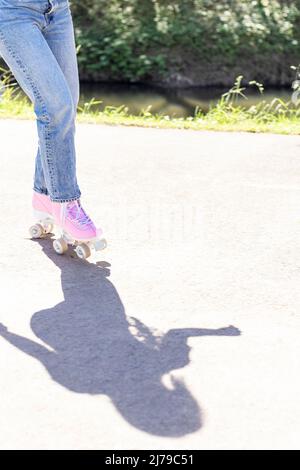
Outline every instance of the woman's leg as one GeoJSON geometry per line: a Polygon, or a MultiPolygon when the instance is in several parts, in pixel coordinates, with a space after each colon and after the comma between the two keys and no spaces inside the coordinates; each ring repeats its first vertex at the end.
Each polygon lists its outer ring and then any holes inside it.
{"type": "Polygon", "coordinates": [[[81,195],[76,176],[76,159],[74,138],[75,128],[76,106],[78,98],[77,65],[74,69],[74,38],[70,35],[72,22],[68,0],[0,0],[0,54],[12,71],[17,81],[33,103],[37,121],[40,156],[37,160],[37,177],[35,190],[39,192],[48,192],[52,201],[65,202],[79,199],[81,195]],[[53,4],[53,12],[46,13],[53,4]],[[67,48],[67,53],[63,53],[63,47],[67,48]]]}
{"type": "MultiPolygon", "coordinates": [[[[72,17],[69,10],[66,15],[65,9],[62,15],[53,15],[52,19],[50,13],[48,16],[51,20],[51,24],[42,31],[45,38],[57,61],[67,81],[72,97],[75,111],[79,101],[80,89],[77,58],[72,17]]],[[[42,159],[40,149],[40,145],[38,148],[35,164],[34,189],[41,193],[48,194],[43,170],[42,159]]],[[[74,123],[74,135],[75,133],[75,121],[74,123]]]]}

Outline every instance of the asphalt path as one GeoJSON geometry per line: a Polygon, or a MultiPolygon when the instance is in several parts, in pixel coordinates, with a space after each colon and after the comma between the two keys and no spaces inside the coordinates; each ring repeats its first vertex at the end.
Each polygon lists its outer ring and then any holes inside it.
{"type": "Polygon", "coordinates": [[[28,229],[33,221],[31,211],[32,182],[37,142],[35,121],[0,120],[0,189],[2,210],[0,272],[1,305],[0,312],[0,449],[224,449],[299,448],[300,422],[300,137],[133,128],[78,124],[76,134],[78,177],[82,192],[82,202],[90,215],[103,229],[109,244],[107,250],[84,262],[76,258],[72,249],[65,257],[53,253],[51,237],[38,241],[30,240],[28,229]]]}

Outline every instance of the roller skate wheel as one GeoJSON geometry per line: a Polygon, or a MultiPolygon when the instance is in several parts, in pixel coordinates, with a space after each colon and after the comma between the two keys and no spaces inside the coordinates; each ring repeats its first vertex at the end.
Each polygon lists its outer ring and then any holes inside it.
{"type": "Polygon", "coordinates": [[[36,224],[32,226],[31,226],[29,230],[29,232],[31,236],[33,239],[37,239],[42,237],[44,233],[44,229],[42,225],[40,224],[36,224]]]}
{"type": "Polygon", "coordinates": [[[53,224],[51,223],[47,223],[45,224],[44,225],[44,232],[45,234],[49,234],[52,233],[53,228],[53,224]]]}
{"type": "Polygon", "coordinates": [[[77,255],[80,259],[86,259],[91,255],[91,251],[88,245],[84,244],[80,244],[82,245],[78,245],[75,250],[77,255]]]}
{"type": "Polygon", "coordinates": [[[107,243],[106,239],[100,239],[102,240],[97,240],[94,245],[94,246],[96,250],[96,251],[100,251],[105,249],[107,247],[107,243]]]}
{"type": "Polygon", "coordinates": [[[68,245],[66,241],[62,238],[59,239],[55,240],[54,239],[53,246],[54,250],[56,253],[61,255],[65,253],[68,249],[68,245]]]}

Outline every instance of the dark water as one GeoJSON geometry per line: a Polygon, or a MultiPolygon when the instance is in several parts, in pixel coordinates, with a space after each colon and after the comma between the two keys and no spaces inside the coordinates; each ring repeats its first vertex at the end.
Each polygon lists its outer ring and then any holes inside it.
{"type": "MultiPolygon", "coordinates": [[[[210,106],[217,102],[221,95],[227,91],[227,89],[205,88],[168,89],[143,85],[129,84],[119,84],[101,83],[97,84],[81,83],[81,93],[80,106],[94,97],[97,100],[101,100],[102,104],[94,106],[92,109],[98,109],[102,110],[106,106],[114,106],[118,107],[124,105],[128,108],[130,114],[137,115],[143,110],[151,106],[150,111],[154,114],[158,114],[167,115],[175,117],[186,117],[193,116],[197,105],[206,113],[210,106]]],[[[269,102],[276,97],[286,100],[291,100],[292,89],[266,89],[262,97],[258,91],[249,89],[246,93],[248,100],[239,101],[248,107],[259,102],[263,99],[269,102]]]]}

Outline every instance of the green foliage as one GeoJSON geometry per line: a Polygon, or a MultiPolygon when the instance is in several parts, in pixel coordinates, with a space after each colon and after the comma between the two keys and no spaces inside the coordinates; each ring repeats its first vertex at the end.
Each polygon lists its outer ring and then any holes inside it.
{"type": "Polygon", "coordinates": [[[156,51],[160,48],[157,42],[159,35],[155,35],[156,28],[153,15],[150,15],[146,4],[151,2],[144,2],[144,10],[138,8],[139,1],[94,0],[88,2],[72,1],[72,7],[77,43],[79,47],[78,58],[79,66],[84,74],[93,78],[109,77],[116,80],[134,81],[149,77],[154,69],[158,73],[164,73],[166,64],[164,55],[156,51]]]}
{"type": "Polygon", "coordinates": [[[79,47],[78,58],[82,74],[86,77],[131,81],[140,80],[158,80],[166,74],[169,69],[180,71],[185,65],[186,61],[206,63],[216,62],[221,69],[223,65],[237,64],[241,57],[246,58],[251,62],[252,58],[280,55],[300,57],[300,0],[213,0],[84,0],[71,0],[71,7],[76,30],[76,39],[79,47]]]}

